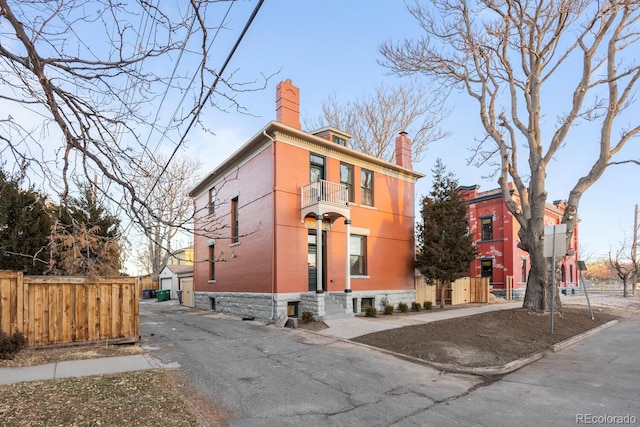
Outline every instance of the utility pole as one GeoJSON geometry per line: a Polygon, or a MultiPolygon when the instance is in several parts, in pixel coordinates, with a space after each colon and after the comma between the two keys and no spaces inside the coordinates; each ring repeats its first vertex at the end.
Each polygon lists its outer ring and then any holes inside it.
{"type": "Polygon", "coordinates": [[[638,204],[635,205],[634,225],[633,232],[634,230],[631,258],[633,267],[632,282],[632,295],[634,296],[636,295],[637,277],[638,273],[637,254],[637,247],[638,225],[638,204]]]}

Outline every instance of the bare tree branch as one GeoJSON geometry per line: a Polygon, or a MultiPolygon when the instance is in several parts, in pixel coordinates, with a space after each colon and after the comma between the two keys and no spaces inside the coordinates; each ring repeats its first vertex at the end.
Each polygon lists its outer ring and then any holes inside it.
{"type": "Polygon", "coordinates": [[[322,104],[323,116],[310,123],[305,123],[306,127],[319,127],[330,126],[348,132],[354,136],[349,147],[362,152],[391,162],[395,156],[394,142],[400,132],[407,132],[412,141],[412,157],[414,162],[420,161],[429,144],[445,137],[449,134],[440,128],[440,124],[449,113],[443,105],[448,93],[443,90],[434,90],[414,82],[410,85],[391,87],[383,85],[376,87],[374,93],[345,103],[340,103],[335,94],[328,97],[322,104]]]}
{"type": "Polygon", "coordinates": [[[524,305],[536,310],[544,310],[549,304],[553,289],[549,283],[549,269],[542,253],[547,193],[546,186],[547,167],[563,146],[586,143],[582,138],[570,137],[582,119],[601,128],[592,147],[597,147],[590,169],[578,179],[569,194],[562,221],[567,224],[569,243],[578,218],[578,208],[581,197],[603,174],[610,164],[639,163],[638,159],[613,159],[628,142],[640,134],[638,115],[630,112],[640,77],[640,64],[630,48],[637,48],[639,38],[640,2],[629,0],[593,2],[585,0],[529,1],[518,0],[496,1],[435,0],[429,5],[417,4],[407,8],[424,30],[422,39],[381,44],[382,64],[398,75],[423,74],[448,87],[458,87],[478,103],[480,120],[489,138],[482,139],[475,152],[481,162],[486,163],[494,154],[499,156],[499,181],[507,207],[521,225],[519,246],[531,254],[531,269],[524,305]],[[560,110],[557,127],[550,130],[545,121],[545,113],[560,110]],[[516,154],[519,146],[528,150],[526,161],[516,154]],[[515,185],[517,197],[510,193],[515,185]],[[558,92],[558,87],[565,88],[567,92],[558,92]]]}
{"type": "Polygon", "coordinates": [[[59,193],[63,204],[75,181],[92,181],[95,174],[100,176],[100,192],[117,204],[135,221],[140,221],[153,210],[146,202],[146,195],[134,185],[147,160],[153,157],[163,139],[178,140],[185,135],[184,124],[196,118],[207,104],[220,108],[242,108],[236,98],[238,91],[260,90],[267,82],[234,82],[233,74],[222,76],[214,64],[230,53],[213,49],[213,42],[227,29],[229,12],[235,2],[221,1],[160,2],[155,4],[142,0],[115,2],[107,0],[27,0],[16,2],[0,0],[0,100],[0,152],[3,160],[11,160],[15,167],[41,176],[49,192],[59,193]],[[212,87],[214,79],[220,84],[212,87]]]}

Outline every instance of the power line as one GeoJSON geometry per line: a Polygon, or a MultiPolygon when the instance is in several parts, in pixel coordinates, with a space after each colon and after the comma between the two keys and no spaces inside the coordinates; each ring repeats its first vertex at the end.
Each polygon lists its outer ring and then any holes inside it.
{"type": "MultiPolygon", "coordinates": [[[[159,105],[156,110],[156,113],[146,141],[140,154],[141,158],[147,149],[157,122],[160,112],[170,90],[172,82],[174,79],[180,62],[186,49],[187,44],[192,34],[192,30],[198,16],[196,10],[184,40],[182,49],[175,64],[159,105]]],[[[186,89],[183,95],[176,107],[172,115],[164,129],[153,151],[154,156],[161,146],[163,140],[167,138],[167,132],[171,123],[178,113],[180,108],[187,96],[188,92],[186,89]]],[[[211,50],[234,4],[234,2],[231,2],[207,48],[207,52],[211,50]]],[[[192,86],[199,72],[199,68],[195,70],[187,88],[192,86]]],[[[126,228],[127,230],[134,225],[130,221],[126,228]]],[[[151,190],[145,198],[145,203],[151,194],[151,190]]],[[[153,185],[152,190],[154,189],[158,182],[157,180],[153,185]]],[[[205,58],[203,58],[200,67],[205,62],[205,58]]],[[[137,164],[136,169],[141,167],[137,164]]]]}
{"type": "Polygon", "coordinates": [[[145,198],[145,203],[155,188],[162,176],[166,171],[177,151],[184,142],[189,132],[198,118],[204,106],[215,90],[217,84],[240,44],[242,40],[256,16],[262,5],[265,0],[259,0],[250,17],[226,59],[220,70],[216,75],[214,82],[209,89],[202,102],[198,106],[192,118],[183,134],[169,158],[145,198]]]}

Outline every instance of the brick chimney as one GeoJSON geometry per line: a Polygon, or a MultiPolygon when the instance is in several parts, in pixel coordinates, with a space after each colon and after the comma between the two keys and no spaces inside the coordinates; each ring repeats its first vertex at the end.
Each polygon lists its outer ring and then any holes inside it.
{"type": "Polygon", "coordinates": [[[408,169],[412,169],[412,163],[411,140],[406,136],[408,132],[402,131],[396,139],[396,143],[395,154],[396,164],[401,167],[408,169]]]}
{"type": "Polygon", "coordinates": [[[301,129],[300,118],[300,111],[299,107],[300,101],[300,92],[298,88],[292,84],[291,79],[288,79],[278,84],[276,90],[276,121],[289,126],[293,127],[297,129],[301,129]]]}

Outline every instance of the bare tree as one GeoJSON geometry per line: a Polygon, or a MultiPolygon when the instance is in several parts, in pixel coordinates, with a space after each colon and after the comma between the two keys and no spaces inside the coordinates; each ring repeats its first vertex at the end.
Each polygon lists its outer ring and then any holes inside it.
{"type": "Polygon", "coordinates": [[[313,127],[330,126],[351,133],[353,137],[350,147],[361,152],[389,161],[393,160],[395,152],[393,143],[401,131],[408,132],[412,140],[412,156],[415,163],[420,160],[429,143],[442,139],[448,135],[439,126],[447,115],[444,105],[447,91],[434,90],[414,82],[409,86],[386,86],[382,84],[376,87],[373,95],[368,95],[341,104],[334,93],[322,103],[322,116],[314,121],[313,127]]]}
{"type": "Polygon", "coordinates": [[[589,169],[577,181],[569,193],[562,222],[567,224],[567,238],[569,243],[578,217],[578,208],[581,197],[603,174],[609,166],[626,162],[640,163],[637,159],[614,159],[624,146],[640,132],[638,115],[628,108],[635,103],[634,95],[640,75],[638,57],[629,50],[638,43],[640,2],[633,0],[591,2],[585,0],[527,1],[506,0],[499,2],[492,1],[434,0],[430,6],[418,4],[408,10],[424,29],[424,37],[419,40],[406,40],[397,44],[387,42],[380,47],[384,65],[399,75],[424,74],[449,87],[457,86],[478,102],[480,120],[487,134],[478,147],[476,161],[489,162],[495,158],[505,203],[520,225],[519,246],[531,255],[531,267],[523,306],[538,311],[548,310],[553,294],[560,308],[559,299],[550,282],[550,266],[543,256],[544,216],[547,196],[546,183],[547,168],[563,146],[580,143],[582,154],[591,153],[593,159],[589,169]],[[573,137],[572,130],[579,125],[596,126],[590,141],[573,137]],[[554,130],[545,126],[545,120],[559,109],[559,116],[554,130]],[[520,203],[510,194],[509,181],[514,183],[520,198],[520,203]],[[519,148],[525,148],[525,160],[519,160],[519,148]]]}
{"type": "Polygon", "coordinates": [[[193,202],[188,193],[199,181],[200,162],[178,157],[165,171],[163,167],[168,163],[166,156],[160,155],[153,159],[149,159],[144,165],[143,173],[138,175],[135,182],[135,186],[138,192],[145,195],[145,203],[150,209],[140,213],[140,223],[144,224],[143,232],[146,242],[144,254],[146,259],[144,264],[149,267],[155,280],[173,252],[172,244],[174,238],[182,231],[189,230],[192,234],[194,209],[193,202]]]}
{"type": "Polygon", "coordinates": [[[613,254],[611,250],[609,252],[609,264],[616,274],[623,282],[623,297],[628,297],[628,288],[629,280],[636,276],[637,276],[639,265],[635,260],[631,245],[630,245],[625,238],[619,245],[613,254]]]}
{"type": "MultiPolygon", "coordinates": [[[[75,178],[84,175],[89,182],[96,175],[100,176],[99,191],[124,207],[124,211],[130,214],[151,210],[133,183],[159,140],[170,139],[177,149],[205,106],[209,103],[220,109],[241,108],[235,99],[238,92],[261,89],[267,82],[234,82],[222,77],[227,64],[262,3],[258,3],[231,50],[213,50],[213,42],[221,32],[229,31],[227,17],[234,1],[149,2],[142,0],[115,2],[108,0],[25,0],[18,2],[0,1],[0,105],[0,155],[24,171],[30,169],[30,177],[40,176],[49,190],[59,193],[64,204],[75,178]]],[[[131,218],[138,222],[152,212],[131,218]]]]}

